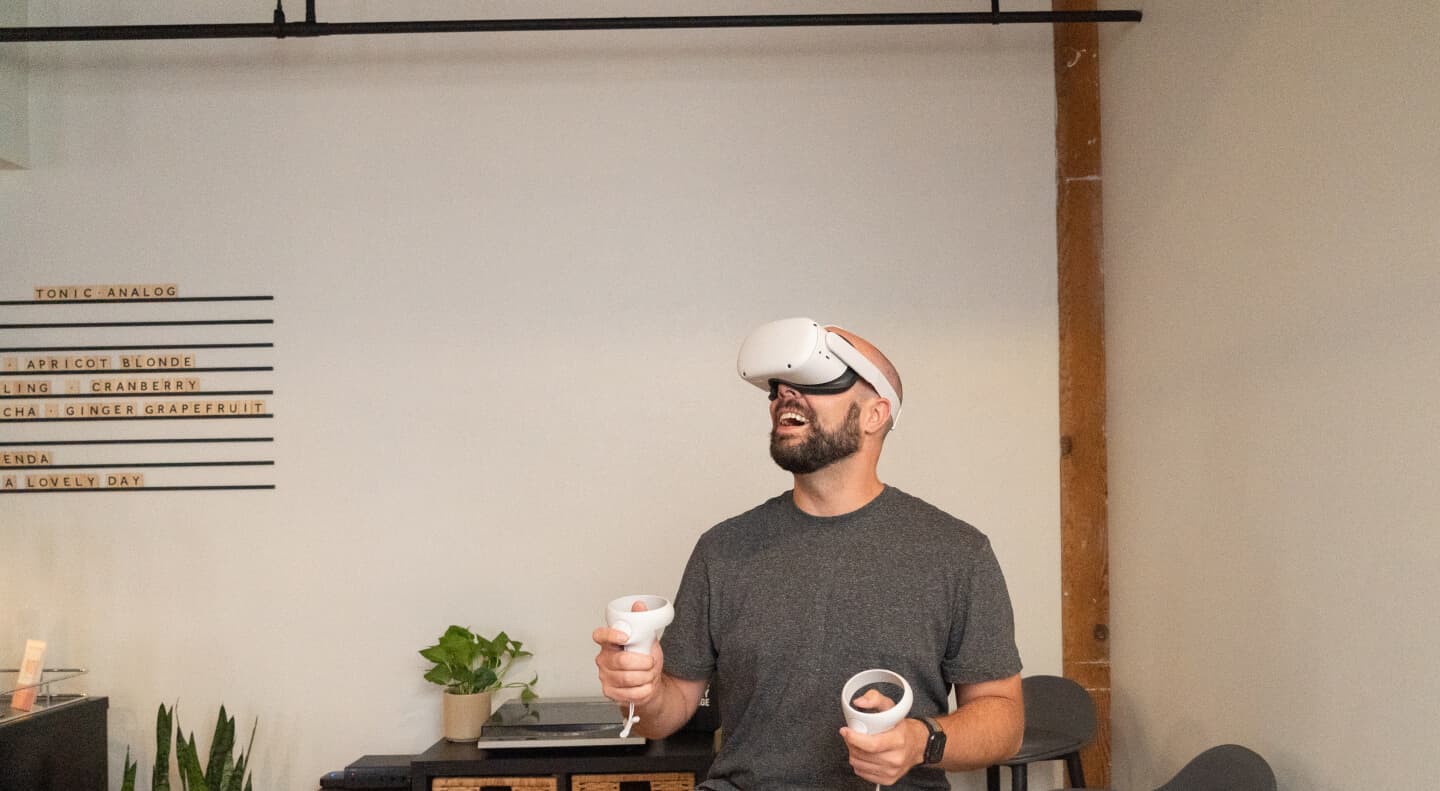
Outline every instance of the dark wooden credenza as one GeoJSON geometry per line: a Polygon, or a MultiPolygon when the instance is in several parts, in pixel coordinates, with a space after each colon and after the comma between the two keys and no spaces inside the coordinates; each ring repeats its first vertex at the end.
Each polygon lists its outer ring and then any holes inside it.
{"type": "Polygon", "coordinates": [[[0,786],[5,791],[106,791],[108,784],[107,748],[107,725],[108,697],[55,695],[29,713],[0,709],[0,786]]]}
{"type": "Polygon", "coordinates": [[[705,777],[714,758],[714,733],[700,731],[681,731],[666,739],[650,741],[639,747],[542,748],[511,750],[480,750],[472,743],[454,743],[442,740],[412,759],[410,766],[411,791],[441,791],[448,788],[515,790],[532,788],[571,791],[665,791],[679,786],[684,776],[688,788],[705,777]],[[506,783],[507,778],[522,782],[506,783]]]}

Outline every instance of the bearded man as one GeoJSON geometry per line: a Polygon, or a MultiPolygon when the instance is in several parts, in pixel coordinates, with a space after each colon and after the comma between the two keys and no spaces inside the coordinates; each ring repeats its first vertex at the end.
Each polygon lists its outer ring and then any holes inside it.
{"type": "MultiPolygon", "coordinates": [[[[878,479],[878,458],[900,412],[903,389],[896,367],[875,346],[851,332],[805,319],[785,319],[758,327],[742,345],[738,368],[742,378],[770,392],[770,457],[793,477],[793,488],[708,530],[696,543],[674,601],[675,619],[649,655],[625,652],[626,633],[602,627],[593,632],[602,692],[623,705],[634,704],[640,734],[663,739],[690,719],[707,684],[713,684],[725,740],[701,789],[725,791],[760,789],[868,789],[877,784],[903,789],[949,789],[944,772],[979,769],[1006,759],[1019,749],[1024,725],[1020,670],[1008,590],[987,538],[974,527],[878,479]],[[891,730],[873,735],[846,728],[838,695],[848,678],[873,667],[903,675],[912,689],[911,715],[891,730]]],[[[896,702],[874,689],[851,703],[858,709],[884,710],[896,702]]]]}

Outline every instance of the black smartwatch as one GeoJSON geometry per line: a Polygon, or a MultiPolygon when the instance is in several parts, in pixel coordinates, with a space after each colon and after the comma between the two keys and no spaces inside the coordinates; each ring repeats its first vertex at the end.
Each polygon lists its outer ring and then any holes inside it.
{"type": "Polygon", "coordinates": [[[923,763],[927,765],[940,764],[944,754],[946,743],[946,734],[936,720],[928,716],[915,718],[925,725],[928,731],[928,735],[923,758],[923,763]]]}

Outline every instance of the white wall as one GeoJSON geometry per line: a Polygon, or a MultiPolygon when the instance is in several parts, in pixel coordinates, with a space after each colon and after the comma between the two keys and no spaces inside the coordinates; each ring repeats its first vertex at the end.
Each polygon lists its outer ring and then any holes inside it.
{"type": "MultiPolygon", "coordinates": [[[[1048,29],[979,28],[538,34],[29,46],[33,168],[0,178],[0,299],[26,298],[34,284],[174,281],[190,294],[275,293],[276,492],[0,497],[0,661],[31,635],[49,638],[53,662],[89,666],[88,691],[109,696],[112,776],[129,744],[149,763],[155,705],[179,699],[185,727],[207,729],[221,700],[245,723],[258,717],[257,787],[299,789],[364,753],[420,752],[438,737],[438,689],[425,684],[417,651],[452,622],[509,631],[536,651],[542,694],[597,694],[589,636],[606,598],[636,590],[673,591],[694,538],[710,525],[788,486],[765,456],[765,398],[732,374],[737,342],[757,322],[802,313],[855,328],[892,353],[911,396],[882,468],[884,478],[987,529],[1010,579],[1027,673],[1059,670],[1052,78],[1048,29]]],[[[243,8],[99,7],[32,3],[30,24],[235,20],[243,8]]],[[[48,438],[74,427],[4,426],[11,439],[48,438]]],[[[415,17],[475,13],[458,5],[417,7],[415,17]]],[[[321,5],[330,18],[360,18],[364,8],[321,5]]]]}
{"type": "Polygon", "coordinates": [[[1115,784],[1122,789],[1152,789],[1203,748],[1226,741],[1247,744],[1269,758],[1284,789],[1422,788],[1433,785],[1440,643],[1436,469],[1440,467],[1440,350],[1440,223],[1440,95],[1433,89],[1440,77],[1440,8],[1428,3],[1326,3],[1147,3],[1143,24],[1106,30],[1102,47],[1105,166],[1115,784]]]}
{"type": "MultiPolygon", "coordinates": [[[[0,169],[11,169],[25,166],[28,161],[28,66],[23,47],[7,46],[0,49],[0,169]]],[[[28,0],[7,0],[0,4],[0,27],[26,26],[28,0]]]]}

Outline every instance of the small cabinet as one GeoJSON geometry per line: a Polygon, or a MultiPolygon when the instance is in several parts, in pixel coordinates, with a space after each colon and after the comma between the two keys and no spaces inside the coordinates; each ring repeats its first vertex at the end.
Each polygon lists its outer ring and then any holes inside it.
{"type": "Polygon", "coordinates": [[[6,716],[0,717],[0,789],[7,791],[106,791],[108,784],[107,748],[107,724],[108,698],[57,694],[31,712],[15,712],[0,704],[0,709],[6,716]]]}

